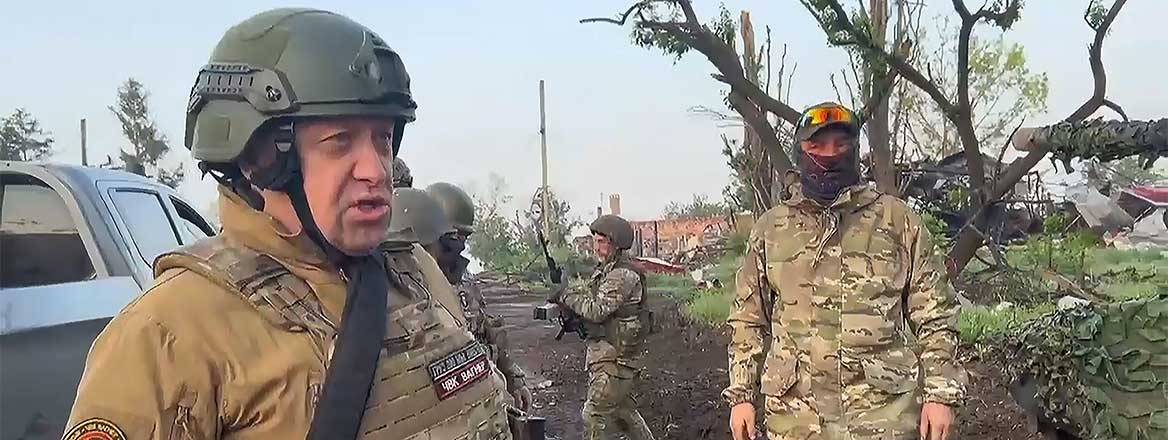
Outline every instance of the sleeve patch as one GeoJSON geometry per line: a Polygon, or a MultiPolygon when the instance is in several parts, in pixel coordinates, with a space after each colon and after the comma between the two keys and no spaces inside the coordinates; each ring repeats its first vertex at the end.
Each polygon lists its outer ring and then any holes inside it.
{"type": "Polygon", "coordinates": [[[108,420],[100,418],[90,418],[75,425],[63,438],[65,440],[125,440],[126,436],[120,428],[112,422],[108,420]]]}

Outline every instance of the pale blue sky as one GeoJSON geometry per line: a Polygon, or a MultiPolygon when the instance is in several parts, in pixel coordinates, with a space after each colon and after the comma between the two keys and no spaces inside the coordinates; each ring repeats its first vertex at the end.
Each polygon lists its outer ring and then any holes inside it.
{"type": "MultiPolygon", "coordinates": [[[[630,1],[516,1],[380,2],[368,1],[307,2],[348,15],[378,31],[404,57],[420,107],[417,122],[409,128],[402,152],[419,182],[449,181],[483,187],[491,170],[505,176],[516,196],[526,194],[539,185],[538,79],[547,80],[549,139],[552,186],[571,202],[577,215],[587,218],[600,201],[600,194],[620,192],[627,217],[648,218],[659,214],[665,204],[700,192],[717,198],[729,174],[720,153],[719,130],[711,120],[686,112],[693,105],[720,106],[720,86],[707,76],[713,69],[701,55],[689,55],[674,67],[672,58],[630,45],[627,29],[604,24],[577,24],[579,18],[611,15],[624,9],[630,1]]],[[[289,4],[264,0],[245,2],[214,0],[182,3],[110,0],[99,2],[20,1],[7,5],[0,21],[0,44],[5,61],[0,73],[0,114],[23,105],[57,137],[58,161],[80,163],[78,119],[88,118],[91,163],[102,161],[123,143],[116,119],[105,108],[114,101],[117,86],[131,75],[150,89],[153,114],[180,153],[185,103],[194,75],[225,28],[261,10],[289,4]]],[[[1168,114],[1168,33],[1163,32],[1168,0],[1131,0],[1119,17],[1105,47],[1111,97],[1139,120],[1168,114]]],[[[1010,39],[1025,44],[1032,68],[1050,74],[1049,113],[1032,119],[1036,123],[1052,123],[1073,111],[1091,91],[1085,47],[1092,34],[1080,18],[1087,0],[1030,0],[1010,39]]],[[[776,43],[789,43],[789,58],[799,62],[791,103],[797,107],[835,97],[827,75],[845,65],[842,50],[826,48],[823,34],[797,0],[725,1],[731,11],[750,9],[759,35],[770,24],[776,43]]],[[[209,179],[199,182],[193,167],[180,191],[203,207],[215,196],[209,179]]],[[[930,14],[952,14],[949,1],[932,0],[930,14]]],[[[698,13],[708,20],[718,3],[698,0],[698,13]]]]}

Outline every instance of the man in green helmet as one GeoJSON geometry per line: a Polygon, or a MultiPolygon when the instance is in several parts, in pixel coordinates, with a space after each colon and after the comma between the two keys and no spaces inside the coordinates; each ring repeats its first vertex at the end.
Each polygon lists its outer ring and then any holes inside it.
{"type": "Polygon", "coordinates": [[[486,310],[486,302],[481,290],[467,269],[470,260],[462,256],[469,237],[474,231],[474,203],[468,194],[454,184],[439,182],[426,187],[426,191],[439,205],[451,227],[438,238],[437,253],[432,253],[449,281],[455,288],[463,306],[468,328],[476,338],[490,348],[496,364],[506,380],[508,389],[520,410],[529,411],[533,396],[526,384],[526,374],[520,365],[509,354],[509,345],[502,317],[491,315],[486,310]]]}
{"type": "Polygon", "coordinates": [[[593,249],[599,262],[586,291],[565,291],[563,284],[554,289],[548,300],[571,310],[581,317],[587,335],[586,362],[589,375],[589,386],[582,412],[584,423],[584,440],[608,439],[617,432],[623,432],[632,439],[645,440],[655,438],[636,408],[637,402],[633,394],[642,372],[642,345],[649,330],[646,305],[647,293],[644,274],[632,264],[626,251],[632,246],[634,238],[632,226],[623,218],[613,215],[603,215],[589,226],[593,236],[593,249]]]}
{"type": "Polygon", "coordinates": [[[859,122],[849,109],[834,103],[824,103],[806,109],[797,128],[799,170],[789,175],[786,197],[756,220],[741,267],[736,276],[736,294],[727,323],[733,330],[729,347],[729,385],[722,394],[731,407],[730,424],[733,440],[755,439],[755,404],[763,405],[766,432],[771,439],[857,440],[943,440],[952,433],[952,407],[961,403],[964,391],[964,372],[956,360],[958,304],[939,253],[920,217],[900,199],[880,192],[859,179],[859,122]]]}
{"type": "Polygon", "coordinates": [[[185,142],[203,170],[218,180],[222,234],[160,256],[155,263],[156,283],[112,320],[92,345],[64,439],[430,439],[445,438],[510,439],[503,400],[504,383],[491,373],[487,350],[431,297],[454,294],[433,259],[415,245],[406,257],[390,261],[379,250],[390,219],[392,159],[399,152],[404,126],[415,118],[409,80],[399,55],[371,30],[338,14],[310,9],[277,9],[255,15],[228,30],[197,77],[188,107],[185,142]]]}

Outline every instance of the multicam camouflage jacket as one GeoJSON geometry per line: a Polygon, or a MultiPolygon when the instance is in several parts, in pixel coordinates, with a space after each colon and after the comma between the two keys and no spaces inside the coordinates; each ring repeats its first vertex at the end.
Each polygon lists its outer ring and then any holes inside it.
{"type": "Polygon", "coordinates": [[[922,221],[903,201],[866,186],[849,187],[829,208],[804,197],[797,182],[789,188],[792,195],[759,218],[750,234],[746,256],[736,276],[736,293],[728,323],[734,332],[728,348],[730,385],[722,393],[730,405],[757,400],[759,393],[775,398],[794,393],[813,403],[813,409],[822,420],[847,423],[851,415],[867,412],[874,403],[867,393],[901,394],[915,391],[921,400],[956,405],[964,396],[964,372],[956,362],[958,304],[939,255],[922,221]]]}
{"type": "Polygon", "coordinates": [[[589,339],[586,354],[586,362],[590,369],[597,369],[619,377],[632,377],[642,366],[641,346],[648,330],[640,315],[645,297],[644,278],[631,265],[627,256],[623,254],[599,264],[591,277],[588,290],[572,291],[563,294],[559,302],[583,318],[589,339]]]}

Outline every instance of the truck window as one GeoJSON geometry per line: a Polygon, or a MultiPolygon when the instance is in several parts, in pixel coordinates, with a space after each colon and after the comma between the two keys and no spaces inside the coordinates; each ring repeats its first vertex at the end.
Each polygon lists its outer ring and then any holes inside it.
{"type": "Polygon", "coordinates": [[[154,192],[136,189],[127,189],[119,188],[111,191],[111,196],[119,214],[129,230],[133,243],[142,259],[148,264],[152,264],[155,257],[179,246],[179,241],[175,230],[159,196],[154,192]]]}
{"type": "Polygon", "coordinates": [[[184,244],[188,244],[214,234],[214,232],[211,228],[193,208],[177,198],[171,196],[171,201],[178,215],[176,225],[178,226],[179,234],[184,244]]]}
{"type": "Polygon", "coordinates": [[[74,221],[62,198],[44,182],[31,176],[15,174],[5,174],[0,179],[0,287],[10,288],[46,285],[86,280],[95,276],[96,272],[74,221]]]}

